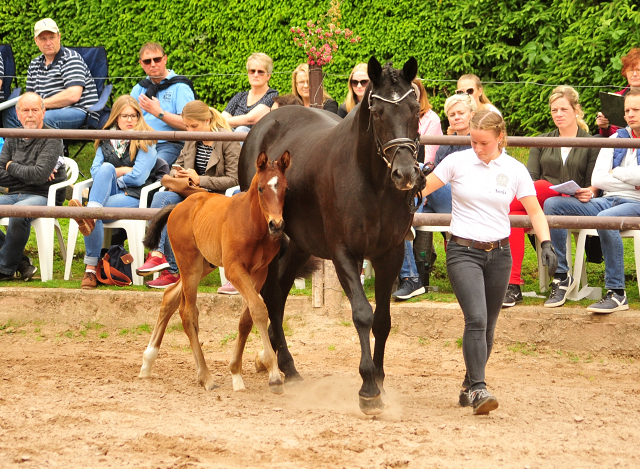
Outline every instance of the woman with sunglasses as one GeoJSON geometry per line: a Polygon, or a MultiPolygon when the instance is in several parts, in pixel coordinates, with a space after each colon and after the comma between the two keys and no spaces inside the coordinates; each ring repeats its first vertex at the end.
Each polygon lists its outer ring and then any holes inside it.
{"type": "MultiPolygon", "coordinates": [[[[615,93],[622,96],[626,95],[629,90],[635,88],[640,88],[640,48],[633,48],[621,59],[622,65],[621,74],[627,81],[628,85],[622,90],[615,93]]],[[[619,127],[610,125],[609,120],[600,112],[597,113],[596,123],[599,128],[599,135],[603,137],[608,137],[616,133],[619,127]]]]}
{"type": "Polygon", "coordinates": [[[348,85],[348,91],[345,101],[338,110],[338,116],[343,118],[363,99],[366,88],[369,82],[368,71],[368,65],[365,63],[359,63],[354,67],[349,76],[348,85]]]}
{"type": "MultiPolygon", "coordinates": [[[[156,157],[156,142],[149,139],[141,140],[126,140],[111,139],[107,140],[96,140],[94,144],[96,153],[91,169],[93,184],[90,191],[87,207],[115,207],[138,208],[141,188],[153,182],[158,178],[170,171],[166,162],[156,157]]],[[[97,288],[96,269],[100,256],[104,236],[103,221],[99,219],[74,219],[78,224],[79,230],[84,236],[86,252],[84,260],[86,268],[81,285],[81,289],[93,289],[97,288]]],[[[122,95],[114,102],[110,116],[103,129],[108,130],[139,131],[154,131],[143,119],[141,108],[137,100],[129,95],[122,95]]],[[[82,207],[81,201],[74,199],[69,201],[69,206],[82,207]]]]}
{"type": "MultiPolygon", "coordinates": [[[[543,147],[531,147],[527,165],[536,190],[536,196],[541,207],[547,199],[562,195],[549,187],[564,182],[573,181],[580,186],[574,196],[582,202],[588,202],[599,194],[599,190],[591,185],[591,178],[599,152],[599,148],[543,147]]],[[[549,98],[550,113],[556,127],[553,131],[538,136],[543,137],[580,138],[590,136],[588,127],[583,118],[584,114],[580,105],[578,92],[570,86],[560,86],[553,89],[549,98]]],[[[509,238],[513,263],[508,288],[502,307],[512,307],[523,300],[520,286],[522,283],[521,274],[525,245],[524,228],[512,228],[509,238]]],[[[558,273],[552,282],[550,298],[544,304],[548,307],[561,306],[565,300],[565,293],[573,286],[571,277],[558,273]]],[[[525,209],[519,200],[514,199],[510,206],[510,215],[526,215],[525,209]]]]}
{"type": "MultiPolygon", "coordinates": [[[[297,66],[292,75],[292,94],[301,99],[305,108],[310,106],[309,68],[308,64],[304,63],[297,66]]],[[[338,106],[336,101],[332,99],[323,87],[323,109],[336,114],[338,111],[338,106]]]]}
{"type": "Polygon", "coordinates": [[[265,115],[269,112],[273,102],[273,98],[278,95],[278,91],[269,87],[269,82],[273,69],[273,61],[269,56],[263,53],[253,53],[247,60],[246,66],[248,75],[248,79],[251,86],[250,90],[237,93],[230,101],[221,115],[227,120],[229,125],[237,131],[247,131],[265,115]]]}
{"type": "Polygon", "coordinates": [[[456,94],[467,94],[473,98],[476,102],[478,111],[487,110],[495,112],[501,115],[500,111],[492,104],[484,92],[480,78],[474,74],[467,74],[459,77],[457,84],[456,94]]]}
{"type": "MultiPolygon", "coordinates": [[[[223,194],[225,190],[238,184],[238,160],[241,148],[239,142],[225,141],[187,141],[176,162],[176,166],[171,171],[171,176],[177,178],[188,178],[196,185],[209,191],[223,194]]],[[[146,261],[136,272],[139,276],[146,276],[162,271],[161,275],[156,279],[145,283],[150,288],[164,289],[178,282],[180,277],[175,259],[167,234],[166,225],[162,232],[159,244],[149,255],[146,261]]],[[[230,132],[229,125],[218,111],[198,99],[187,104],[183,109],[182,120],[188,132],[230,132]]],[[[151,208],[163,208],[168,205],[179,203],[185,199],[180,194],[169,191],[161,191],[154,195],[151,208]]],[[[238,294],[233,285],[229,283],[219,289],[219,293],[238,294]]]]}

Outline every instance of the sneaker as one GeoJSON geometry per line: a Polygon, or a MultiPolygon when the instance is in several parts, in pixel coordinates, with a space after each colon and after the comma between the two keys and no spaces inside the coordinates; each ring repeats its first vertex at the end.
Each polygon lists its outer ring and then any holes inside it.
{"type": "Polygon", "coordinates": [[[467,407],[471,405],[472,404],[471,397],[471,393],[470,389],[466,388],[468,389],[463,389],[460,391],[459,398],[459,405],[462,407],[467,407]]]}
{"type": "Polygon", "coordinates": [[[140,268],[136,269],[136,274],[140,276],[146,276],[160,271],[166,269],[170,267],[170,265],[167,261],[164,255],[160,257],[153,256],[151,253],[149,253],[145,262],[140,268]]]}
{"type": "MultiPolygon", "coordinates": [[[[92,232],[95,227],[95,220],[90,218],[86,219],[72,218],[78,225],[80,233],[84,236],[89,236],[92,232]]],[[[68,205],[71,207],[82,207],[82,203],[76,199],[70,199],[68,205]]]]}
{"type": "Polygon", "coordinates": [[[218,288],[217,293],[219,294],[238,295],[239,293],[231,283],[230,281],[226,281],[228,282],[224,285],[218,288]]]}
{"type": "Polygon", "coordinates": [[[85,271],[81,284],[81,289],[85,289],[87,290],[96,288],[98,283],[97,280],[95,272],[91,271],[85,271]]]}
{"type": "Polygon", "coordinates": [[[0,281],[11,280],[13,280],[15,277],[15,273],[13,274],[8,274],[0,273],[0,281]]]}
{"type": "Polygon", "coordinates": [[[544,306],[547,307],[557,307],[561,306],[565,303],[567,294],[571,292],[576,285],[576,283],[572,276],[568,275],[566,279],[562,281],[554,278],[551,285],[551,292],[549,298],[545,301],[544,306]]]}
{"type": "Polygon", "coordinates": [[[180,280],[180,275],[175,275],[166,270],[164,270],[157,279],[144,283],[147,287],[159,289],[164,289],[179,282],[180,280]]]}
{"type": "Polygon", "coordinates": [[[498,402],[496,398],[488,392],[488,390],[484,388],[478,389],[472,392],[470,396],[473,407],[473,415],[485,415],[489,413],[489,412],[498,408],[498,402]]]}
{"type": "Polygon", "coordinates": [[[588,312],[601,313],[611,313],[617,311],[628,310],[629,308],[626,291],[623,297],[617,294],[612,290],[608,290],[604,297],[596,303],[590,305],[587,309],[588,312]]]}
{"type": "Polygon", "coordinates": [[[17,278],[21,278],[25,281],[29,281],[34,275],[38,269],[32,264],[32,260],[28,257],[23,255],[22,259],[20,262],[15,275],[17,278]]]}
{"type": "Polygon", "coordinates": [[[397,301],[406,300],[425,293],[425,289],[420,282],[419,278],[408,278],[403,280],[400,287],[397,291],[392,294],[392,297],[397,301]]]}
{"type": "Polygon", "coordinates": [[[503,308],[512,307],[519,303],[523,302],[523,297],[521,291],[520,285],[514,284],[509,284],[502,306],[503,308]]]}

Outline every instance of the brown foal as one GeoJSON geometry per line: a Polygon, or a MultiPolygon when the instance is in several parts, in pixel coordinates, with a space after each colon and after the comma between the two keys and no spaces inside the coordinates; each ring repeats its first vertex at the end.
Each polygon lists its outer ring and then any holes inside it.
{"type": "Polygon", "coordinates": [[[166,207],[154,218],[145,235],[145,247],[156,248],[162,231],[166,223],[169,237],[181,275],[180,281],[165,291],[158,318],[148,346],[143,355],[143,363],[139,377],[150,377],[168,321],[178,307],[184,330],[189,339],[196,361],[198,383],[209,391],[216,386],[206,364],[198,337],[198,325],[197,290],[200,280],[219,266],[224,266],[226,275],[243,298],[243,310],[239,323],[239,332],[230,366],[234,391],[245,389],[241,374],[242,368],[242,356],[247,337],[255,323],[263,343],[263,362],[269,372],[269,385],[272,392],[282,394],[283,384],[268,333],[268,311],[259,293],[265,281],[269,264],[280,249],[279,239],[284,232],[283,207],[287,185],[284,174],[290,163],[290,155],[287,151],[276,161],[270,161],[263,151],[256,160],[257,171],[247,192],[231,197],[216,194],[202,193],[192,195],[177,205],[166,207]]]}

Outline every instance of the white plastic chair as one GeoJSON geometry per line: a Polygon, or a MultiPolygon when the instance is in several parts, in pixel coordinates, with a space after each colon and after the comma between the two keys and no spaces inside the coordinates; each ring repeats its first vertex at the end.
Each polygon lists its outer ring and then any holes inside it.
{"type": "MultiPolygon", "coordinates": [[[[35,230],[40,265],[41,279],[44,282],[52,280],[53,276],[54,231],[56,235],[60,246],[62,259],[66,261],[66,257],[67,253],[60,225],[57,219],[53,218],[36,218],[30,223],[35,230]]],[[[56,190],[75,184],[79,174],[77,163],[72,158],[64,157],[67,174],[67,180],[54,184],[49,187],[47,206],[56,206],[56,190]]],[[[0,225],[4,226],[8,226],[9,222],[9,217],[0,219],[0,225]]]]}
{"type": "MultiPolygon", "coordinates": [[[[143,239],[145,235],[147,220],[103,220],[105,234],[104,236],[103,247],[109,247],[111,238],[111,230],[115,228],[122,228],[126,231],[129,245],[129,251],[133,257],[133,262],[131,263],[133,284],[138,285],[143,285],[143,278],[134,273],[144,262],[144,252],[143,239]]],[[[69,280],[71,273],[71,267],[79,229],[78,224],[70,218],[67,251],[65,263],[65,268],[64,279],[69,280]]],[[[140,197],[139,208],[147,208],[148,196],[151,191],[160,187],[160,180],[142,188],[140,197]]],[[[78,200],[82,200],[82,193],[85,188],[90,188],[94,180],[90,179],[74,185],[73,198],[78,200]]]]}

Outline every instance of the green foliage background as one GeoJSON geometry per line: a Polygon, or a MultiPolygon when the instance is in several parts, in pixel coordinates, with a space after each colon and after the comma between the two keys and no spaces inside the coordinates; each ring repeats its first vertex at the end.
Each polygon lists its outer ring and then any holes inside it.
{"type": "MultiPolygon", "coordinates": [[[[463,73],[476,73],[484,82],[522,82],[487,85],[484,90],[507,118],[511,134],[530,135],[549,130],[551,125],[546,101],[551,88],[522,83],[533,82],[550,85],[595,86],[599,88],[579,88],[589,125],[594,126],[594,114],[599,106],[597,92],[602,89],[617,90],[627,83],[620,73],[620,58],[633,47],[640,47],[640,14],[637,0],[596,1],[550,0],[425,0],[417,3],[409,0],[345,0],[342,4],[343,24],[363,38],[361,43],[343,45],[325,70],[327,91],[339,101],[343,101],[346,90],[345,76],[356,63],[375,55],[381,62],[392,60],[398,68],[411,56],[416,56],[435,110],[441,114],[444,100],[455,88],[455,79],[463,73]]],[[[329,1],[286,0],[278,3],[262,0],[229,0],[225,2],[194,0],[151,1],[147,0],[3,0],[0,10],[0,42],[11,43],[16,55],[18,75],[25,76],[29,61],[39,53],[32,39],[34,22],[45,17],[52,17],[61,28],[63,45],[103,45],[107,48],[111,77],[138,77],[143,73],[137,62],[137,51],[145,41],[159,41],[166,47],[169,57],[169,67],[184,75],[220,74],[193,78],[200,97],[221,109],[236,92],[248,88],[244,72],[246,57],[257,50],[273,57],[275,70],[271,85],[282,93],[291,92],[290,71],[305,59],[302,49],[294,47],[290,26],[302,26],[326,12],[329,1]]],[[[133,78],[113,78],[116,95],[129,92],[137,80],[133,78]]]]}

